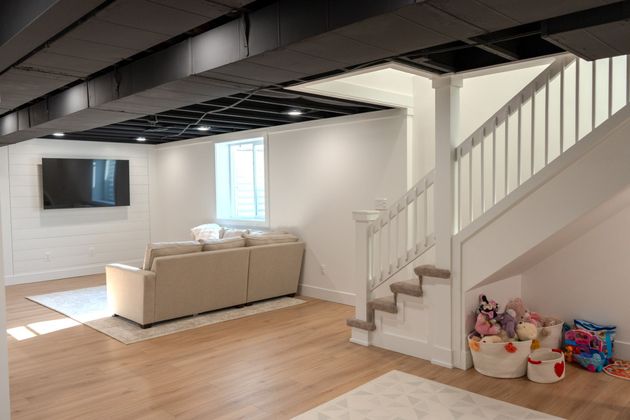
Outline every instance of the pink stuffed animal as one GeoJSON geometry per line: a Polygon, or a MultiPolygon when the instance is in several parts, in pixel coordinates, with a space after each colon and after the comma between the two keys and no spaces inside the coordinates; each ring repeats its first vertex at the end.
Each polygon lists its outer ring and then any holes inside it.
{"type": "Polygon", "coordinates": [[[514,310],[515,314],[516,322],[523,321],[526,314],[528,312],[526,308],[524,303],[521,298],[514,298],[509,301],[505,307],[506,311],[510,309],[514,310]]]}
{"type": "Polygon", "coordinates": [[[481,336],[496,335],[500,332],[501,328],[497,321],[498,304],[494,300],[488,301],[487,297],[482,294],[479,298],[480,303],[478,309],[478,314],[476,322],[475,329],[481,336]]]}

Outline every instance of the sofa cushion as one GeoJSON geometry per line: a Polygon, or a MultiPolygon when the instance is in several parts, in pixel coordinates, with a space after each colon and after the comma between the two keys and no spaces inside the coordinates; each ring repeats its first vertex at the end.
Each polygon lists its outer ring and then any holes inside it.
{"type": "Polygon", "coordinates": [[[155,258],[165,256],[185,254],[197,252],[201,251],[203,246],[201,243],[194,241],[184,241],[180,242],[171,242],[151,243],[147,245],[142,270],[151,270],[155,258]]]}
{"type": "Polygon", "coordinates": [[[249,229],[242,229],[224,228],[222,238],[242,238],[246,235],[250,233],[249,229]]]}
{"type": "Polygon", "coordinates": [[[250,235],[245,235],[246,242],[246,246],[253,246],[275,244],[292,242],[296,242],[300,239],[293,234],[281,232],[267,232],[265,233],[252,234],[250,235]]]}
{"type": "Polygon", "coordinates": [[[232,237],[224,238],[216,240],[206,241],[202,242],[203,246],[203,251],[212,251],[228,249],[244,247],[246,243],[245,239],[239,236],[240,237],[232,237]]]}
{"type": "Polygon", "coordinates": [[[223,228],[219,225],[212,223],[208,224],[203,224],[195,227],[191,229],[192,237],[197,241],[203,241],[216,240],[222,238],[223,228]]]}

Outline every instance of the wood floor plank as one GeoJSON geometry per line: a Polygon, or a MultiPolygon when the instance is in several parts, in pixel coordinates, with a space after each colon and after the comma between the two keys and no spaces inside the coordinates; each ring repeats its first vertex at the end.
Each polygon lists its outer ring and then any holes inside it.
{"type": "MultiPolygon", "coordinates": [[[[630,383],[601,374],[595,374],[570,366],[565,381],[551,385],[535,384],[524,379],[502,380],[484,377],[473,371],[449,370],[412,357],[377,348],[367,348],[349,343],[349,332],[344,320],[353,315],[353,307],[306,298],[305,304],[199,328],[130,345],[124,345],[88,327],[81,325],[19,341],[9,336],[11,395],[13,420],[54,419],[108,420],[137,419],[167,420],[178,419],[282,419],[289,418],[325,402],[391,370],[396,369],[484,395],[570,419],[630,419],[630,383]]],[[[62,315],[28,300],[24,296],[102,285],[105,277],[98,275],[7,287],[8,328],[24,327],[37,322],[64,319],[62,315]]]]}

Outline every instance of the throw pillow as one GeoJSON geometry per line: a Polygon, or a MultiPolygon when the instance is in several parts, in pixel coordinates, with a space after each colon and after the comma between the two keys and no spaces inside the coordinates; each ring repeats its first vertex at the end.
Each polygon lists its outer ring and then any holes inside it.
{"type": "Polygon", "coordinates": [[[231,237],[229,238],[222,238],[222,239],[203,242],[203,251],[212,251],[228,249],[243,247],[245,247],[245,239],[241,237],[231,237]]]}
{"type": "Polygon", "coordinates": [[[249,229],[242,229],[224,228],[222,238],[243,238],[245,235],[250,233],[249,229]]]}
{"type": "Polygon", "coordinates": [[[194,241],[185,241],[181,242],[171,242],[151,243],[147,245],[142,270],[151,270],[155,258],[163,256],[177,255],[198,252],[202,250],[203,245],[194,241]]]}
{"type": "Polygon", "coordinates": [[[191,229],[192,237],[197,241],[204,241],[220,239],[222,235],[223,229],[222,227],[218,225],[213,223],[203,224],[195,227],[191,229]]]}
{"type": "Polygon", "coordinates": [[[289,233],[273,232],[266,233],[253,235],[245,235],[246,242],[246,246],[253,246],[286,243],[292,242],[296,242],[300,239],[298,237],[289,233]]]}

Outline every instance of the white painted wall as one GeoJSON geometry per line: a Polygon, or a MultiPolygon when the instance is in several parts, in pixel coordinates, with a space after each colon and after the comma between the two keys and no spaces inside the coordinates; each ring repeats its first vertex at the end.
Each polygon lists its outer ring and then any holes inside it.
{"type": "Polygon", "coordinates": [[[302,290],[305,294],[350,304],[354,303],[353,284],[354,225],[352,218],[352,210],[372,208],[376,197],[398,198],[405,190],[405,165],[406,119],[404,111],[393,110],[268,129],[264,131],[244,132],[182,142],[158,147],[156,161],[159,169],[156,182],[161,187],[152,207],[160,210],[153,212],[155,230],[153,234],[154,240],[180,240],[189,238],[189,229],[194,225],[214,220],[215,208],[213,155],[214,141],[245,138],[262,134],[268,137],[270,227],[292,230],[306,242],[307,248],[303,269],[302,290]]]}
{"type": "Polygon", "coordinates": [[[630,306],[627,301],[630,294],[630,260],[627,253],[630,248],[630,205],[616,214],[605,220],[582,236],[557,251],[544,260],[523,273],[523,296],[530,306],[541,313],[558,316],[568,322],[577,319],[584,319],[603,324],[613,324],[618,326],[617,345],[617,356],[624,359],[630,358],[630,306]]]}
{"type": "MultiPolygon", "coordinates": [[[[8,349],[6,329],[6,308],[5,291],[3,269],[3,255],[0,251],[0,420],[10,420],[10,406],[9,383],[8,358],[8,349]]],[[[0,167],[4,165],[4,163],[0,163],[0,167]]],[[[2,244],[0,241],[0,248],[2,248],[2,244]]],[[[0,231],[2,231],[2,226],[0,226],[0,231]]],[[[1,150],[7,147],[0,149],[1,150]]]]}
{"type": "Polygon", "coordinates": [[[6,284],[45,280],[103,272],[105,263],[115,262],[140,263],[146,243],[150,241],[149,184],[149,167],[152,148],[147,146],[106,143],[48,140],[35,139],[0,149],[0,160],[5,164],[0,167],[0,204],[2,215],[6,284]],[[130,159],[131,207],[46,210],[42,209],[41,170],[41,157],[130,159]]]}
{"type": "Polygon", "coordinates": [[[158,187],[152,197],[152,237],[154,241],[191,240],[190,228],[215,219],[216,208],[215,193],[214,146],[210,141],[190,144],[182,141],[166,148],[157,149],[155,154],[156,170],[154,175],[155,183],[158,187]]]}
{"type": "Polygon", "coordinates": [[[541,72],[548,65],[539,65],[532,67],[528,67],[510,70],[504,69],[500,72],[473,77],[466,77],[463,81],[463,87],[460,92],[460,113],[459,134],[460,142],[470,135],[484,123],[541,72]]]}

